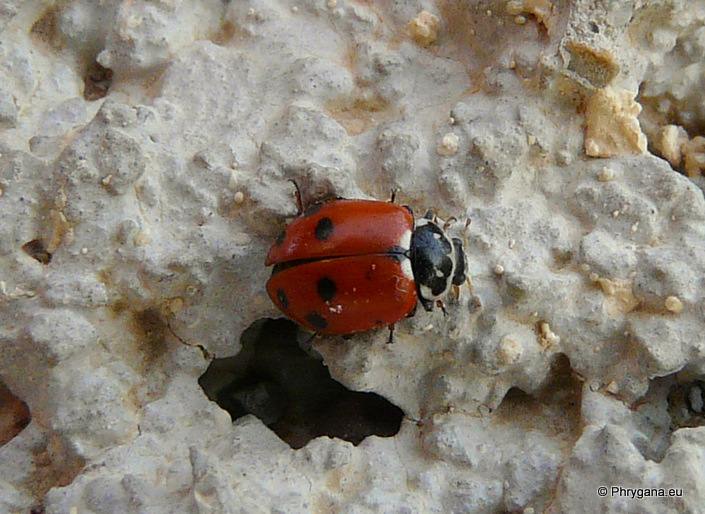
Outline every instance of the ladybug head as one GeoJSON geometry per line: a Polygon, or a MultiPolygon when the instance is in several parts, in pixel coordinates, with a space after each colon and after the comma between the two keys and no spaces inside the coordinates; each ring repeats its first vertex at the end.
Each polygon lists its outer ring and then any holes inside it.
{"type": "Polygon", "coordinates": [[[462,241],[457,238],[449,239],[444,230],[434,220],[435,216],[432,211],[428,211],[424,217],[417,220],[413,231],[410,254],[413,272],[419,299],[426,311],[431,311],[436,301],[448,293],[452,285],[462,285],[466,279],[467,262],[463,247],[462,241]]]}

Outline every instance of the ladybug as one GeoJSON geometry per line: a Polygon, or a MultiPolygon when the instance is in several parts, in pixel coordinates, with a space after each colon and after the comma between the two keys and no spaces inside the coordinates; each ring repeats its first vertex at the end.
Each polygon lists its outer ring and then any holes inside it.
{"type": "Polygon", "coordinates": [[[274,267],[266,288],[273,303],[293,321],[314,332],[325,334],[351,334],[387,326],[390,330],[390,342],[395,322],[414,314],[419,301],[427,312],[437,305],[446,313],[441,299],[454,285],[459,286],[465,282],[467,264],[461,239],[448,237],[445,232],[446,226],[439,226],[432,211],[416,221],[410,208],[389,202],[347,199],[334,199],[303,210],[298,193],[299,215],[287,227],[271,248],[266,258],[265,265],[274,267]]]}

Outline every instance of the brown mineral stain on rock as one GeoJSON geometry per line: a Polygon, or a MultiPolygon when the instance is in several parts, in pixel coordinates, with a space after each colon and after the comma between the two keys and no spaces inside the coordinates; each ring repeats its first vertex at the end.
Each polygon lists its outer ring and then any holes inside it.
{"type": "Polygon", "coordinates": [[[515,16],[520,16],[526,14],[534,16],[539,23],[545,27],[546,31],[550,34],[558,21],[552,2],[548,0],[520,0],[516,1],[511,1],[507,2],[506,10],[508,14],[515,16]]]}
{"type": "Polygon", "coordinates": [[[23,430],[29,423],[31,419],[31,415],[28,406],[21,399],[14,395],[6,385],[0,381],[0,446],[4,445],[11,440],[23,430]]]}
{"type": "Polygon", "coordinates": [[[54,4],[49,6],[39,18],[35,22],[31,28],[30,32],[32,37],[42,42],[53,50],[58,51],[63,48],[64,42],[58,30],[58,20],[60,13],[60,8],[58,4],[54,4]]]}
{"type": "Polygon", "coordinates": [[[568,64],[568,69],[572,71],[587,81],[593,86],[597,88],[602,88],[610,84],[615,77],[619,74],[620,68],[611,53],[603,49],[597,49],[582,43],[570,41],[565,44],[566,49],[570,54],[570,60],[568,64]]]}
{"type": "Polygon", "coordinates": [[[84,87],[84,91],[83,95],[86,100],[91,101],[100,99],[106,96],[112,84],[113,76],[113,71],[100,65],[97,61],[94,60],[86,64],[83,75],[84,87]]]}
{"type": "Polygon", "coordinates": [[[581,431],[580,418],[580,409],[582,398],[582,380],[572,369],[568,358],[564,355],[558,354],[552,364],[550,373],[540,390],[528,394],[515,387],[509,390],[501,404],[491,415],[492,419],[500,425],[512,425],[523,429],[528,432],[533,431],[550,434],[567,445],[573,444],[580,436],[581,431]]]}
{"type": "Polygon", "coordinates": [[[336,100],[329,102],[326,106],[328,114],[341,124],[349,135],[357,135],[362,133],[385,121],[393,118],[399,115],[398,110],[392,106],[389,102],[380,95],[371,91],[363,91],[361,94],[353,98],[336,100]]]}

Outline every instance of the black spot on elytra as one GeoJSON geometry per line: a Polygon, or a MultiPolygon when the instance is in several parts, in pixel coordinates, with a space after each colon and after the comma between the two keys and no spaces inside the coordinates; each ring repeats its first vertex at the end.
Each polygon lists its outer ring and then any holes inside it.
{"type": "Polygon", "coordinates": [[[334,297],[337,291],[337,287],[334,281],[328,277],[324,277],[317,281],[317,291],[320,298],[325,302],[331,301],[334,297]]]}
{"type": "Polygon", "coordinates": [[[285,240],[286,238],[286,231],[282,231],[280,235],[277,238],[275,243],[277,246],[281,246],[285,240]]]}
{"type": "Polygon", "coordinates": [[[331,219],[327,217],[324,217],[320,219],[315,228],[315,238],[320,241],[326,241],[331,236],[334,227],[331,219]]]}
{"type": "Polygon", "coordinates": [[[323,330],[327,328],[328,324],[325,318],[319,314],[315,312],[311,312],[306,315],[306,320],[314,329],[323,330]]]}
{"type": "Polygon", "coordinates": [[[284,290],[280,288],[280,289],[277,290],[277,297],[279,301],[279,302],[284,309],[288,309],[289,305],[289,301],[287,296],[284,290]]]}

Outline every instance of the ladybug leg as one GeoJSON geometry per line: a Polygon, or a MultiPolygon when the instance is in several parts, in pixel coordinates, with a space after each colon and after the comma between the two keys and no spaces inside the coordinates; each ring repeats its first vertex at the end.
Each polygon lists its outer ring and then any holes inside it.
{"type": "Polygon", "coordinates": [[[457,218],[453,217],[451,217],[444,223],[443,228],[444,229],[442,230],[447,231],[451,224],[455,222],[457,222],[457,218]]]}
{"type": "Polygon", "coordinates": [[[436,303],[437,307],[439,307],[442,311],[445,317],[446,315],[447,317],[447,312],[444,303],[443,304],[442,300],[437,300],[436,303]]]}
{"type": "Polygon", "coordinates": [[[395,328],[395,324],[391,324],[388,328],[389,328],[389,337],[387,343],[387,344],[391,344],[394,342],[393,337],[395,328]]]}
{"type": "Polygon", "coordinates": [[[467,237],[468,229],[471,224],[472,220],[468,217],[465,223],[465,225],[463,231],[463,240],[466,245],[467,243],[467,237]]]}
{"type": "Polygon", "coordinates": [[[319,333],[315,332],[313,332],[308,338],[304,344],[304,347],[310,347],[315,339],[319,336],[319,333]]]}
{"type": "Polygon", "coordinates": [[[303,208],[302,197],[300,189],[297,182],[293,179],[289,179],[293,184],[295,188],[295,195],[297,207],[297,216],[301,216],[302,215],[304,210],[303,208]]]}
{"type": "Polygon", "coordinates": [[[466,277],[464,283],[459,285],[453,284],[452,288],[455,298],[456,301],[458,301],[460,297],[461,290],[461,286],[466,285],[470,294],[474,294],[473,293],[472,283],[470,277],[466,277]]]}
{"type": "Polygon", "coordinates": [[[389,202],[390,203],[395,203],[396,196],[399,191],[399,188],[393,188],[391,191],[391,196],[389,202]]]}
{"type": "Polygon", "coordinates": [[[463,230],[462,240],[465,248],[468,246],[468,229],[470,225],[472,220],[468,217],[466,220],[463,230]]]}

